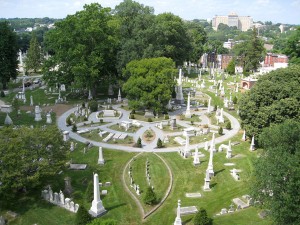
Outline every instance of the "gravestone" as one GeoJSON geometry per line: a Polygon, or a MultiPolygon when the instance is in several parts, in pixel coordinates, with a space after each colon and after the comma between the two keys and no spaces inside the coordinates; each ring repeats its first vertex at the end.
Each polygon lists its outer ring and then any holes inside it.
{"type": "Polygon", "coordinates": [[[13,123],[13,122],[9,115],[7,113],[4,123],[6,125],[12,125],[13,123]]]}
{"type": "Polygon", "coordinates": [[[182,225],[181,216],[181,210],[180,205],[181,207],[181,202],[182,201],[178,200],[177,211],[177,215],[175,220],[174,225],[182,225]]]}
{"type": "Polygon", "coordinates": [[[63,134],[63,139],[64,141],[68,141],[69,139],[69,131],[64,131],[63,134]]]}
{"type": "Polygon", "coordinates": [[[71,178],[69,177],[65,177],[64,180],[65,185],[64,192],[65,194],[70,195],[71,195],[71,194],[73,191],[71,184],[71,178]]]}
{"type": "Polygon", "coordinates": [[[98,164],[103,165],[105,164],[105,161],[103,157],[102,147],[99,147],[99,153],[98,164]]]}
{"type": "Polygon", "coordinates": [[[172,120],[171,118],[170,129],[173,130],[177,129],[176,120],[176,118],[173,118],[172,120]]]}
{"type": "Polygon", "coordinates": [[[47,124],[51,124],[52,122],[51,114],[49,113],[47,113],[46,118],[46,122],[47,124]]]}
{"type": "Polygon", "coordinates": [[[106,213],[106,209],[104,207],[100,198],[100,194],[99,181],[98,174],[94,174],[94,198],[92,202],[92,205],[88,213],[94,217],[98,217],[106,213]]]}
{"type": "Polygon", "coordinates": [[[41,115],[41,111],[39,106],[37,106],[39,105],[35,106],[35,121],[41,121],[42,120],[41,115]]]}

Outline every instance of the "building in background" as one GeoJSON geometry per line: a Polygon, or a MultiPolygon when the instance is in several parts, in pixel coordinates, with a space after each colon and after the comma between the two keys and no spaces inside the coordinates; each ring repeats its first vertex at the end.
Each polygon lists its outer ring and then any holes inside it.
{"type": "Polygon", "coordinates": [[[237,28],[238,29],[242,31],[246,31],[252,28],[253,24],[253,20],[252,17],[248,16],[239,16],[235,13],[231,13],[227,16],[215,16],[212,20],[212,26],[214,30],[217,30],[219,25],[220,24],[222,23],[229,26],[230,27],[236,26],[237,28]]]}

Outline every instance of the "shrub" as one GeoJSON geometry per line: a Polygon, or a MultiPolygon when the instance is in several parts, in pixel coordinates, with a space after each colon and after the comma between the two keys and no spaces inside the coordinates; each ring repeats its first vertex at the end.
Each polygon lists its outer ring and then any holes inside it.
{"type": "Polygon", "coordinates": [[[237,104],[238,98],[237,100],[237,96],[234,96],[232,102],[233,100],[233,104],[237,104]]]}
{"type": "Polygon", "coordinates": [[[85,108],[85,102],[82,103],[82,108],[85,108]]]}
{"type": "Polygon", "coordinates": [[[144,200],[143,198],[145,204],[152,205],[156,204],[157,201],[155,191],[154,193],[153,189],[149,186],[146,191],[144,198],[144,200]]]}
{"type": "Polygon", "coordinates": [[[160,138],[158,138],[157,143],[157,148],[163,148],[163,144],[160,138]]]}
{"type": "Polygon", "coordinates": [[[103,123],[103,119],[100,119],[100,123],[103,123]]]}
{"type": "Polygon", "coordinates": [[[148,118],[148,122],[153,122],[152,118],[148,118]]]}
{"type": "Polygon", "coordinates": [[[141,148],[142,148],[142,145],[141,138],[139,137],[136,144],[136,147],[141,148]]]}
{"type": "Polygon", "coordinates": [[[85,116],[83,120],[86,121],[88,121],[88,118],[85,116]]]}
{"type": "Polygon", "coordinates": [[[77,128],[76,124],[73,124],[72,128],[72,132],[77,132],[77,128]]]}
{"type": "Polygon", "coordinates": [[[217,105],[214,105],[214,111],[218,110],[217,109],[217,105]]]}
{"type": "Polygon", "coordinates": [[[95,112],[98,111],[98,103],[94,100],[93,100],[89,102],[89,107],[91,111],[91,112],[95,112]]]}
{"type": "Polygon", "coordinates": [[[231,122],[229,120],[226,124],[226,129],[231,130],[232,126],[231,128],[231,122]]]}
{"type": "Polygon", "coordinates": [[[134,114],[130,114],[130,119],[135,119],[135,118],[134,114]]]}
{"type": "Polygon", "coordinates": [[[131,114],[135,114],[136,113],[134,109],[131,111],[131,114]]]}
{"type": "Polygon", "coordinates": [[[82,204],[81,204],[76,214],[75,223],[77,225],[85,225],[91,221],[92,221],[92,217],[91,216],[88,212],[83,206],[82,204]]]}
{"type": "Polygon", "coordinates": [[[208,105],[208,101],[206,99],[204,102],[204,107],[207,107],[208,105]]]}
{"type": "Polygon", "coordinates": [[[68,116],[66,120],[66,122],[67,126],[71,126],[72,125],[71,116],[68,116]]]}
{"type": "Polygon", "coordinates": [[[223,135],[223,128],[221,126],[218,130],[218,134],[221,135],[223,135]]]}
{"type": "Polygon", "coordinates": [[[207,216],[207,213],[205,209],[201,208],[200,209],[195,216],[193,221],[194,223],[194,225],[212,225],[212,219],[207,216]]]}
{"type": "Polygon", "coordinates": [[[3,90],[1,90],[0,97],[5,97],[5,94],[3,90]]]}
{"type": "Polygon", "coordinates": [[[165,119],[169,119],[169,115],[167,114],[165,114],[165,119]]]}

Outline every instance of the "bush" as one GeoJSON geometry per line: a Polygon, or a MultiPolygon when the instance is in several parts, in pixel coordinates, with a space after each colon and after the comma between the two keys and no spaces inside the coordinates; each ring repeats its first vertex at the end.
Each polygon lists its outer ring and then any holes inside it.
{"type": "Polygon", "coordinates": [[[139,137],[136,144],[136,147],[141,148],[142,148],[141,138],[139,137]]]}
{"type": "Polygon", "coordinates": [[[5,94],[3,90],[1,90],[0,97],[5,97],[5,94]]]}
{"type": "Polygon", "coordinates": [[[88,117],[87,119],[86,115],[83,119],[84,121],[88,121],[88,117]]]}
{"type": "Polygon", "coordinates": [[[98,103],[94,100],[93,100],[89,102],[89,107],[91,111],[91,112],[95,112],[98,111],[98,103]]]}
{"type": "Polygon", "coordinates": [[[223,135],[223,128],[221,126],[218,130],[218,134],[221,135],[223,135]]]}
{"type": "Polygon", "coordinates": [[[206,99],[204,102],[204,107],[207,107],[208,105],[208,101],[206,99]]]}
{"type": "Polygon", "coordinates": [[[72,128],[72,132],[77,132],[77,128],[76,124],[73,124],[72,128]]]}
{"type": "Polygon", "coordinates": [[[66,120],[66,122],[67,126],[71,126],[72,125],[71,116],[68,116],[66,120]]]}
{"type": "Polygon", "coordinates": [[[135,118],[134,114],[130,114],[130,119],[135,119],[135,118]]]}
{"type": "Polygon", "coordinates": [[[238,98],[237,100],[237,96],[234,96],[232,102],[233,100],[233,104],[237,104],[238,98]]]}
{"type": "Polygon", "coordinates": [[[214,105],[214,111],[218,110],[217,109],[217,105],[214,105]]]}
{"type": "Polygon", "coordinates": [[[143,199],[145,204],[152,205],[156,204],[157,201],[155,192],[153,190],[149,185],[148,187],[145,194],[144,199],[143,199]]]}
{"type": "Polygon", "coordinates": [[[193,221],[194,223],[194,225],[212,225],[212,219],[207,216],[207,213],[205,209],[201,208],[200,209],[195,216],[193,221]]]}
{"type": "Polygon", "coordinates": [[[103,123],[103,119],[100,119],[100,123],[103,123]]]}
{"type": "Polygon", "coordinates": [[[148,118],[148,122],[153,122],[152,118],[148,118]]]}
{"type": "Polygon", "coordinates": [[[85,108],[85,102],[82,103],[82,108],[85,108]]]}
{"type": "Polygon", "coordinates": [[[157,148],[163,148],[163,144],[160,138],[158,138],[157,143],[157,148]]]}
{"type": "Polygon", "coordinates": [[[75,223],[77,225],[85,225],[91,221],[92,221],[92,217],[88,212],[83,206],[82,204],[81,204],[76,214],[75,223]]]}
{"type": "Polygon", "coordinates": [[[134,109],[131,111],[131,114],[135,114],[136,113],[134,109]]]}
{"type": "Polygon", "coordinates": [[[226,128],[227,130],[231,130],[232,129],[231,124],[231,122],[229,120],[226,124],[226,128]]]}
{"type": "Polygon", "coordinates": [[[103,220],[103,218],[97,218],[93,220],[91,220],[93,221],[86,225],[117,225],[117,221],[113,219],[107,219],[103,220]]]}
{"type": "Polygon", "coordinates": [[[169,119],[169,115],[167,114],[166,113],[164,118],[167,119],[165,120],[169,119]]]}

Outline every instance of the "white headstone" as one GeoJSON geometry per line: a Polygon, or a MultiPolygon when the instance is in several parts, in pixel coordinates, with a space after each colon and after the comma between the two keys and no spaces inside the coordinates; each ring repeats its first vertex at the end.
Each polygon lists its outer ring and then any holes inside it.
{"type": "Polygon", "coordinates": [[[51,114],[49,113],[47,113],[46,118],[46,122],[47,124],[51,124],[52,122],[51,114]]]}
{"type": "Polygon", "coordinates": [[[13,123],[13,122],[9,115],[7,113],[4,123],[6,125],[12,125],[13,123]]]}
{"type": "Polygon", "coordinates": [[[100,198],[100,196],[99,179],[98,174],[94,174],[94,200],[92,201],[92,205],[89,211],[89,214],[93,216],[93,217],[97,217],[105,213],[106,211],[104,207],[100,198]]]}
{"type": "Polygon", "coordinates": [[[99,153],[98,164],[103,165],[105,164],[105,161],[103,157],[102,147],[99,147],[99,153]]]}
{"type": "Polygon", "coordinates": [[[255,150],[255,144],[254,137],[253,135],[250,147],[250,150],[253,151],[255,150]]]}
{"type": "Polygon", "coordinates": [[[41,115],[41,111],[38,105],[36,106],[35,107],[35,121],[41,121],[42,120],[41,115]]]}
{"type": "Polygon", "coordinates": [[[243,141],[246,141],[246,131],[244,130],[242,138],[243,141]]]}
{"type": "Polygon", "coordinates": [[[31,94],[30,99],[30,106],[33,106],[33,96],[31,94]]]}
{"type": "Polygon", "coordinates": [[[195,166],[200,164],[200,162],[198,152],[198,147],[196,147],[195,151],[193,164],[195,165],[195,166]]]}
{"type": "Polygon", "coordinates": [[[121,93],[120,87],[119,89],[118,98],[118,102],[122,102],[121,93]]]}
{"type": "Polygon", "coordinates": [[[69,131],[64,131],[63,134],[63,139],[64,141],[68,141],[69,139],[69,131]]]}

